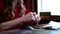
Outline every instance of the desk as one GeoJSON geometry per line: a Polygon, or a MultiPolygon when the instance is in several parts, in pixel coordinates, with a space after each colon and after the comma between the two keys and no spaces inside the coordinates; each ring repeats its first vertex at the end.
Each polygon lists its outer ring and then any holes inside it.
{"type": "Polygon", "coordinates": [[[60,34],[60,30],[49,30],[39,29],[36,29],[32,30],[15,30],[11,31],[13,30],[9,31],[0,32],[0,34],[60,34]]]}

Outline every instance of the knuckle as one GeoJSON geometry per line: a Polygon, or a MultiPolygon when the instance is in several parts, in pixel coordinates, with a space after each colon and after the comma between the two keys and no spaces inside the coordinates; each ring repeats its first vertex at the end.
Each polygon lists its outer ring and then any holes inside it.
{"type": "Polygon", "coordinates": [[[32,14],[34,13],[30,12],[31,15],[34,15],[32,14]]]}

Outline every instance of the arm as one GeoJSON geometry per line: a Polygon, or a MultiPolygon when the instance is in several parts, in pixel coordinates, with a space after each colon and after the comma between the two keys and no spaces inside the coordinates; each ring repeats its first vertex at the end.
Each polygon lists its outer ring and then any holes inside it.
{"type": "MultiPolygon", "coordinates": [[[[26,15],[22,17],[18,18],[17,19],[6,22],[0,24],[0,29],[3,30],[8,29],[12,27],[14,27],[21,24],[21,23],[25,22],[26,24],[26,22],[35,21],[39,21],[40,19],[40,18],[36,16],[35,17],[31,11],[30,13],[29,13],[26,15]]],[[[35,15],[36,15],[36,14],[35,13],[35,15]]]]}
{"type": "Polygon", "coordinates": [[[1,23],[0,25],[0,29],[3,30],[11,28],[21,24],[23,22],[31,20],[31,13],[28,14],[22,17],[18,18],[14,20],[9,21],[1,23]]]}
{"type": "Polygon", "coordinates": [[[8,29],[15,26],[20,25],[18,24],[22,23],[23,20],[22,19],[24,18],[20,17],[22,18],[17,18],[17,19],[6,22],[0,24],[1,29],[0,27],[0,29],[3,30],[8,29]]]}

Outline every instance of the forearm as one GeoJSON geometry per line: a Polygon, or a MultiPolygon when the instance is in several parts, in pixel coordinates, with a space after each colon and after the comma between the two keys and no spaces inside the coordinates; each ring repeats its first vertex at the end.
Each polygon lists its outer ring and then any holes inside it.
{"type": "Polygon", "coordinates": [[[20,25],[21,22],[22,24],[22,18],[18,18],[14,20],[12,20],[7,22],[1,23],[0,27],[2,27],[0,29],[5,30],[3,29],[8,29],[15,26],[20,25]]]}

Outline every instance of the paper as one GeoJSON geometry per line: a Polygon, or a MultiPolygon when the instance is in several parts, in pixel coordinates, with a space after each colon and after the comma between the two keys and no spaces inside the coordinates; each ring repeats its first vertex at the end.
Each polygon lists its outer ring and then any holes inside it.
{"type": "Polygon", "coordinates": [[[44,27],[48,27],[50,26],[54,29],[56,29],[60,28],[60,22],[50,21],[51,22],[47,25],[43,26],[44,27]]]}

